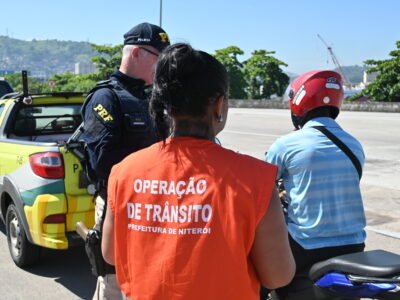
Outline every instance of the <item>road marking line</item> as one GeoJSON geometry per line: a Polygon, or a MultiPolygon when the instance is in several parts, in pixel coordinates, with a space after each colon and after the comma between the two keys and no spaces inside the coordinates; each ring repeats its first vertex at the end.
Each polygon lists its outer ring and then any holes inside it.
{"type": "Polygon", "coordinates": [[[399,232],[395,232],[386,230],[377,229],[370,226],[366,226],[366,229],[374,232],[379,234],[394,238],[399,239],[400,239],[400,234],[399,232]]]}
{"type": "Polygon", "coordinates": [[[224,130],[223,133],[231,133],[235,134],[250,135],[260,136],[275,137],[280,137],[281,135],[268,134],[258,133],[248,132],[238,131],[228,130],[224,130]]]}

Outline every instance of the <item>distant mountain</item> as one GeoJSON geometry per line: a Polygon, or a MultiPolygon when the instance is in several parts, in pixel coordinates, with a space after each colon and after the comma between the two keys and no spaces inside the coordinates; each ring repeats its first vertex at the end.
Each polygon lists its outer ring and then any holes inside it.
{"type": "MultiPolygon", "coordinates": [[[[85,63],[90,62],[92,57],[98,55],[91,47],[89,42],[62,41],[56,40],[39,40],[25,41],[4,36],[0,36],[0,71],[5,70],[9,70],[19,72],[24,69],[28,70],[33,74],[41,74],[41,77],[47,77],[57,74],[74,71],[74,67],[76,62],[85,63]]],[[[362,81],[364,68],[355,64],[354,66],[343,66],[342,69],[347,79],[352,83],[358,83],[362,81]]],[[[292,79],[299,75],[289,72],[285,73],[292,79]]]]}
{"type": "Polygon", "coordinates": [[[290,80],[291,81],[295,79],[295,78],[299,76],[298,74],[287,71],[285,71],[286,75],[289,76],[290,80]]]}
{"type": "MultiPolygon", "coordinates": [[[[349,81],[354,84],[355,84],[359,83],[363,81],[363,75],[365,68],[361,66],[355,65],[353,66],[342,66],[342,68],[344,75],[347,79],[349,81]]],[[[291,81],[300,75],[291,72],[285,71],[285,72],[290,78],[291,81]]],[[[333,70],[339,72],[337,68],[333,70]]]]}
{"type": "MultiPolygon", "coordinates": [[[[347,79],[349,81],[352,83],[356,84],[362,82],[363,80],[364,67],[356,65],[352,66],[342,66],[342,68],[344,75],[347,79]]],[[[335,71],[338,71],[336,68],[335,71]]]]}
{"type": "Polygon", "coordinates": [[[83,63],[90,62],[92,57],[98,54],[92,50],[89,42],[60,41],[56,40],[40,40],[24,41],[4,36],[0,36],[0,70],[9,70],[19,72],[24,69],[28,70],[32,73],[41,74],[45,77],[49,77],[55,74],[69,72],[73,72],[75,63],[79,62],[83,63]]]}

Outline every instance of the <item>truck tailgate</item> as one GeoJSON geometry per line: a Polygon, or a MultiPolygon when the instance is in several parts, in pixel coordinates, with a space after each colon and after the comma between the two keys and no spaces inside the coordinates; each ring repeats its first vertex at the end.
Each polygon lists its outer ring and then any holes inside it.
{"type": "Polygon", "coordinates": [[[67,200],[66,232],[75,231],[76,222],[81,221],[88,227],[92,227],[94,224],[94,197],[88,193],[84,178],[85,178],[82,172],[82,167],[78,158],[72,153],[66,150],[64,146],[60,146],[60,151],[63,155],[65,172],[65,193],[67,200]]]}

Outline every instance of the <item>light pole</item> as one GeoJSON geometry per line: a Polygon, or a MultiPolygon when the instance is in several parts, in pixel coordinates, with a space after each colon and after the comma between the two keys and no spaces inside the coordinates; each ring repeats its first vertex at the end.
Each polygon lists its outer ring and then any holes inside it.
{"type": "Polygon", "coordinates": [[[160,7],[159,22],[159,26],[162,27],[162,0],[160,0],[160,7]]]}

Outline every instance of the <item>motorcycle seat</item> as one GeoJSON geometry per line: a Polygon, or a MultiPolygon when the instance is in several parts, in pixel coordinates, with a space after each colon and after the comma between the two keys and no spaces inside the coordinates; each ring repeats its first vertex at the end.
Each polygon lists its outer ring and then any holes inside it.
{"type": "Polygon", "coordinates": [[[390,252],[382,250],[372,250],[368,251],[343,255],[331,258],[327,260],[314,264],[310,269],[309,276],[314,282],[327,273],[331,272],[335,272],[368,277],[384,277],[388,278],[396,276],[400,276],[400,255],[390,252]]]}

